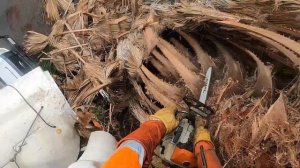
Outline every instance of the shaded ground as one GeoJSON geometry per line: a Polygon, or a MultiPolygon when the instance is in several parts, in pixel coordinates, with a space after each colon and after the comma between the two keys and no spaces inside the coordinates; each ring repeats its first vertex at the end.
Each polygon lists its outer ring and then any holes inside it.
{"type": "Polygon", "coordinates": [[[43,8],[41,8],[43,1],[39,0],[1,0],[0,11],[0,35],[9,35],[12,37],[17,41],[19,45],[22,45],[23,39],[23,37],[26,31],[31,30],[37,30],[38,32],[45,33],[49,30],[49,28],[43,21],[42,12],[43,8]]]}

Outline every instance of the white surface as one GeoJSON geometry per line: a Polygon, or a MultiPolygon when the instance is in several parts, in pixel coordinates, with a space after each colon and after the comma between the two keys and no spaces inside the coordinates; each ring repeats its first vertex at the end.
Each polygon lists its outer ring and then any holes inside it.
{"type": "Polygon", "coordinates": [[[11,44],[15,45],[16,44],[15,41],[10,38],[7,38],[7,39],[11,44]]]}
{"type": "Polygon", "coordinates": [[[4,60],[1,57],[0,59],[0,78],[8,85],[10,85],[14,83],[17,79],[21,77],[15,69],[4,60]]]}
{"type": "Polygon", "coordinates": [[[0,48],[0,55],[5,53],[9,51],[10,50],[8,50],[4,48],[0,48]]]}
{"type": "Polygon", "coordinates": [[[98,132],[93,132],[90,137],[88,144],[85,151],[78,161],[69,166],[68,168],[98,168],[113,154],[116,149],[116,139],[110,134],[106,132],[102,131],[96,131],[98,132]]]}
{"type": "MultiPolygon", "coordinates": [[[[13,86],[17,88],[33,107],[38,111],[43,105],[45,109],[41,112],[41,116],[49,123],[56,126],[57,128],[48,127],[39,117],[30,132],[25,144],[17,157],[17,161],[20,167],[21,168],[65,168],[76,160],[79,152],[79,137],[74,129],[75,117],[74,113],[48,72],[43,72],[40,68],[36,68],[16,81],[13,86]]],[[[13,146],[19,146],[26,134],[36,115],[36,114],[24,101],[16,91],[9,87],[0,89],[0,167],[1,167],[14,156],[13,146]]],[[[4,168],[13,168],[17,167],[14,163],[10,163],[4,168]]]]}

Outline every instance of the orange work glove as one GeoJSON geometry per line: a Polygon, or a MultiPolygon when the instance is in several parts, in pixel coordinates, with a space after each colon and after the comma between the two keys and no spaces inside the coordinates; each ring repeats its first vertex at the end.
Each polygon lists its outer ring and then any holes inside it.
{"type": "Polygon", "coordinates": [[[158,111],[153,115],[150,116],[150,120],[159,120],[163,122],[166,128],[166,132],[167,134],[171,132],[179,125],[179,121],[176,119],[175,115],[177,108],[175,107],[169,107],[162,109],[158,111]]]}

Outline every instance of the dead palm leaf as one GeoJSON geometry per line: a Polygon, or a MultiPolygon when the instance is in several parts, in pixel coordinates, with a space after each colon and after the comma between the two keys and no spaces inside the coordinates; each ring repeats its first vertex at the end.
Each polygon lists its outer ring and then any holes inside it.
{"type": "Polygon", "coordinates": [[[105,70],[104,67],[99,60],[95,59],[91,60],[88,61],[90,62],[85,63],[83,67],[83,70],[88,79],[89,79],[94,83],[111,83],[107,81],[110,78],[106,78],[105,70]]]}
{"type": "Polygon", "coordinates": [[[58,0],[59,7],[66,13],[73,13],[75,12],[75,8],[74,5],[73,0],[58,0]]]}
{"type": "Polygon", "coordinates": [[[152,51],[153,56],[159,61],[160,61],[163,66],[164,66],[166,70],[170,72],[170,75],[174,76],[175,78],[179,77],[178,73],[177,73],[175,68],[170,62],[167,58],[157,51],[157,49],[156,49],[152,51]]]}
{"type": "Polygon", "coordinates": [[[156,100],[161,103],[164,107],[174,106],[178,106],[178,104],[174,101],[166,96],[166,95],[159,91],[159,90],[154,83],[153,83],[142,74],[141,77],[146,86],[146,87],[149,92],[149,94],[151,94],[154,98],[156,100]]]}
{"type": "Polygon", "coordinates": [[[239,62],[234,60],[233,57],[227,49],[220,43],[215,40],[213,40],[213,41],[217,47],[221,55],[224,56],[227,67],[227,70],[230,78],[231,77],[234,81],[238,81],[239,84],[242,84],[244,82],[244,78],[241,65],[239,62]]]}
{"type": "Polygon", "coordinates": [[[251,144],[257,144],[268,137],[272,131],[287,128],[288,120],[288,118],[286,108],[286,104],[283,97],[282,93],[279,98],[276,101],[269,109],[267,113],[258,121],[254,122],[252,126],[252,133],[251,144]]]}
{"type": "Polygon", "coordinates": [[[249,50],[236,44],[235,46],[236,46],[239,48],[251,57],[256,62],[258,71],[257,78],[255,86],[255,90],[254,95],[262,96],[267,92],[272,92],[273,90],[273,85],[272,72],[271,68],[267,66],[258,58],[256,54],[255,54],[249,50]]]}
{"type": "Polygon", "coordinates": [[[52,39],[55,39],[51,41],[51,45],[56,48],[59,49],[51,52],[52,53],[58,53],[56,52],[61,51],[63,54],[65,58],[67,58],[68,61],[69,59],[70,58],[76,61],[78,65],[80,63],[85,64],[86,62],[78,52],[73,48],[71,46],[69,43],[69,41],[64,41],[56,42],[55,38],[52,39]]]}
{"type": "MultiPolygon", "coordinates": [[[[29,32],[39,39],[35,41],[33,37],[27,48],[40,51],[48,44],[54,50],[46,54],[48,58],[63,75],[59,78],[62,84],[66,78],[69,87],[63,87],[64,93],[73,107],[95,103],[100,106],[99,101],[94,101],[96,95],[100,93],[99,89],[104,89],[109,95],[110,102],[116,104],[115,109],[120,110],[131,106],[133,113],[139,120],[144,121],[145,116],[157,110],[162,106],[176,105],[180,108],[187,109],[182,97],[193,97],[198,98],[203,84],[203,76],[200,72],[204,73],[208,66],[214,66],[218,74],[213,84],[214,95],[210,97],[209,103],[216,111],[216,115],[211,118],[211,131],[216,131],[216,136],[221,144],[216,148],[224,160],[229,160],[228,167],[255,167],[256,158],[267,152],[274,161],[274,167],[282,167],[291,165],[297,167],[296,159],[299,152],[299,117],[297,110],[300,106],[297,96],[299,88],[288,94],[286,105],[287,121],[284,115],[279,114],[283,120],[289,122],[293,127],[282,130],[274,124],[270,124],[270,128],[266,129],[264,127],[274,121],[267,119],[269,123],[265,124],[259,115],[263,115],[271,102],[268,95],[271,90],[282,90],[281,87],[286,85],[286,91],[293,85],[289,78],[296,75],[299,69],[299,45],[296,40],[300,40],[298,19],[299,11],[299,4],[297,0],[258,0],[217,0],[183,1],[173,4],[168,1],[162,1],[155,3],[148,1],[127,0],[119,1],[87,0],[79,0],[75,6],[71,0],[52,0],[48,8],[55,6],[56,15],[55,20],[66,18],[66,23],[55,25],[51,33],[47,38],[38,34],[29,32]],[[217,40],[218,44],[208,47],[201,46],[197,40],[201,38],[208,39],[215,36],[224,40],[217,40]],[[250,143],[251,137],[250,127],[257,123],[263,128],[251,132],[254,138],[260,141],[266,137],[264,143],[250,143]],[[231,78],[223,78],[223,59],[229,68],[225,69],[231,78]],[[165,40],[158,37],[160,32],[170,38],[171,44],[165,40]],[[243,63],[248,73],[244,76],[239,72],[243,63]],[[217,56],[224,55],[225,59],[214,57],[213,63],[207,52],[217,56]],[[270,62],[277,71],[274,76],[266,61],[270,62]],[[253,77],[252,73],[254,65],[252,59],[257,63],[257,73],[253,77]],[[182,30],[181,37],[176,33],[168,33],[178,29],[182,30]],[[203,67],[199,67],[195,58],[205,56],[198,61],[203,67]],[[243,80],[243,85],[238,85],[236,80],[243,80]],[[278,147],[276,152],[270,147],[274,146],[278,147]],[[185,94],[185,90],[190,90],[191,94],[185,94]],[[277,85],[272,84],[273,77],[277,85]],[[200,37],[190,36],[200,34],[200,37]],[[253,97],[253,87],[256,93],[253,97]],[[234,45],[241,45],[241,49],[234,45]],[[235,58],[243,61],[237,62],[235,58]]],[[[114,118],[115,113],[110,112],[110,119],[114,118]]],[[[202,41],[209,45],[211,41],[202,41]]],[[[279,106],[274,106],[280,110],[279,106]]]]}
{"type": "MultiPolygon", "coordinates": [[[[175,51],[176,49],[178,54],[179,53],[179,54],[173,55],[175,56],[187,67],[191,70],[195,72],[198,72],[199,70],[191,61],[187,56],[182,54],[178,52],[178,50],[177,49],[173,47],[175,51]]],[[[195,46],[194,44],[190,44],[194,46],[191,47],[195,47],[195,46]]],[[[190,42],[190,41],[186,40],[189,42],[190,42]]],[[[186,35],[188,34],[183,34],[186,35]]],[[[190,40],[190,38],[188,39],[190,40]]]]}
{"type": "Polygon", "coordinates": [[[280,8],[282,10],[290,12],[294,12],[298,13],[300,10],[300,2],[297,0],[276,0],[275,2],[275,6],[278,8],[276,9],[280,8]]]}
{"type": "Polygon", "coordinates": [[[172,78],[171,72],[170,72],[165,68],[163,64],[156,59],[155,58],[151,58],[153,59],[150,59],[151,64],[154,66],[157,71],[159,71],[160,75],[161,75],[166,78],[172,78]]]}
{"type": "Polygon", "coordinates": [[[296,69],[298,68],[300,71],[300,57],[296,55],[296,54],[279,43],[268,38],[254,33],[249,33],[253,36],[259,39],[264,42],[268,45],[273,47],[277,49],[282,53],[290,60],[292,61],[296,69]]]}
{"type": "Polygon", "coordinates": [[[131,84],[132,83],[135,90],[140,97],[140,102],[143,102],[144,105],[147,106],[148,110],[151,111],[158,111],[159,109],[160,108],[156,106],[145,94],[142,88],[135,80],[131,80],[131,84]]]}
{"type": "Polygon", "coordinates": [[[32,31],[28,31],[25,36],[24,40],[24,44],[25,52],[29,55],[34,55],[39,53],[43,50],[45,49],[48,44],[48,37],[42,34],[32,31]]]}
{"type": "Polygon", "coordinates": [[[171,98],[176,101],[180,101],[183,97],[183,90],[173,85],[166,82],[159,78],[150,71],[143,65],[142,61],[143,55],[142,57],[142,52],[136,47],[132,45],[128,47],[132,50],[128,51],[131,52],[130,56],[127,61],[128,64],[127,69],[132,72],[129,73],[132,74],[136,73],[140,76],[145,76],[145,78],[142,78],[144,83],[145,82],[144,79],[148,78],[151,82],[157,85],[157,86],[160,90],[161,91],[166,94],[171,98]]]}
{"type": "Polygon", "coordinates": [[[45,6],[46,18],[51,24],[51,22],[55,22],[59,20],[60,18],[60,16],[58,6],[58,1],[60,0],[45,0],[45,6]]]}
{"type": "Polygon", "coordinates": [[[67,22],[70,26],[70,29],[75,30],[77,30],[86,29],[88,24],[88,16],[85,14],[88,13],[89,7],[88,5],[89,1],[87,0],[80,0],[76,8],[75,12],[67,16],[67,22]]]}
{"type": "Polygon", "coordinates": [[[181,42],[174,38],[171,38],[170,41],[171,44],[174,45],[175,48],[182,54],[188,57],[192,57],[192,56],[188,48],[186,48],[181,42]]]}
{"type": "Polygon", "coordinates": [[[203,49],[197,40],[193,38],[193,37],[182,31],[178,31],[178,32],[189,44],[193,49],[195,52],[198,59],[198,62],[201,66],[202,72],[205,73],[209,67],[213,67],[215,66],[214,62],[213,62],[208,54],[203,49]]]}
{"type": "Polygon", "coordinates": [[[184,93],[183,89],[181,89],[173,85],[166,82],[159,78],[151,72],[144,66],[141,66],[141,70],[145,76],[158,86],[160,89],[161,90],[171,98],[174,100],[179,101],[183,98],[184,94],[184,93]]]}
{"type": "Polygon", "coordinates": [[[201,5],[192,3],[185,5],[185,4],[180,8],[176,10],[177,12],[192,16],[202,16],[203,18],[203,20],[211,19],[218,20],[223,20],[238,21],[242,19],[249,20],[253,20],[252,18],[245,16],[237,16],[226,12],[222,12],[211,8],[207,8],[201,5]]]}
{"type": "Polygon", "coordinates": [[[73,71],[73,72],[78,70],[78,66],[76,66],[78,62],[77,62],[76,58],[72,57],[74,56],[68,53],[70,52],[66,51],[62,52],[56,52],[60,49],[55,49],[53,50],[46,55],[50,58],[50,61],[54,64],[56,69],[60,72],[66,74],[71,74],[69,73],[73,71]]]}
{"type": "Polygon", "coordinates": [[[200,76],[199,76],[188,68],[183,63],[180,59],[183,56],[177,56],[180,55],[173,46],[166,41],[160,38],[159,40],[158,47],[162,52],[168,59],[173,65],[177,71],[184,80],[185,83],[195,97],[199,97],[200,93],[200,88],[202,88],[203,84],[203,80],[201,80],[200,76]]]}
{"type": "Polygon", "coordinates": [[[261,28],[237,22],[229,21],[219,21],[216,23],[219,23],[225,25],[230,26],[244,30],[248,32],[251,32],[268,38],[282,45],[291,50],[297,54],[300,55],[300,44],[293,40],[281,35],[271,31],[261,28]]]}
{"type": "Polygon", "coordinates": [[[96,86],[93,86],[93,88],[84,93],[79,95],[76,99],[74,103],[74,104],[78,105],[78,104],[82,103],[82,101],[86,99],[90,96],[92,96],[92,95],[97,93],[98,92],[102,89],[106,87],[112,83],[103,83],[105,84],[100,84],[96,86]]]}
{"type": "Polygon", "coordinates": [[[137,102],[133,101],[131,101],[129,106],[132,112],[132,113],[139,122],[142,123],[149,120],[149,114],[146,113],[137,102]]]}
{"type": "Polygon", "coordinates": [[[149,55],[155,47],[157,45],[158,41],[158,36],[151,27],[147,27],[144,31],[144,38],[146,43],[147,49],[147,53],[145,54],[149,55]]]}

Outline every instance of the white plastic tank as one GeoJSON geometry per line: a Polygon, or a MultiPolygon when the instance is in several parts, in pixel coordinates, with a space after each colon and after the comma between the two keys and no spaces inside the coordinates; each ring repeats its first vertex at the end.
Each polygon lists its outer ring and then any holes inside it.
{"type": "Polygon", "coordinates": [[[108,160],[111,155],[115,152],[117,143],[115,138],[110,134],[107,132],[101,131],[97,131],[92,133],[89,139],[89,141],[84,153],[83,154],[78,160],[78,161],[69,166],[68,168],[98,168],[107,160],[108,160]]]}
{"type": "Polygon", "coordinates": [[[44,72],[39,68],[37,68],[18,79],[13,85],[13,87],[7,86],[0,90],[0,168],[50,168],[65,168],[77,160],[80,140],[79,136],[74,128],[75,119],[75,115],[65,98],[48,72],[44,72]],[[40,112],[39,117],[33,109],[40,112]],[[41,107],[44,108],[40,111],[41,107]]]}

